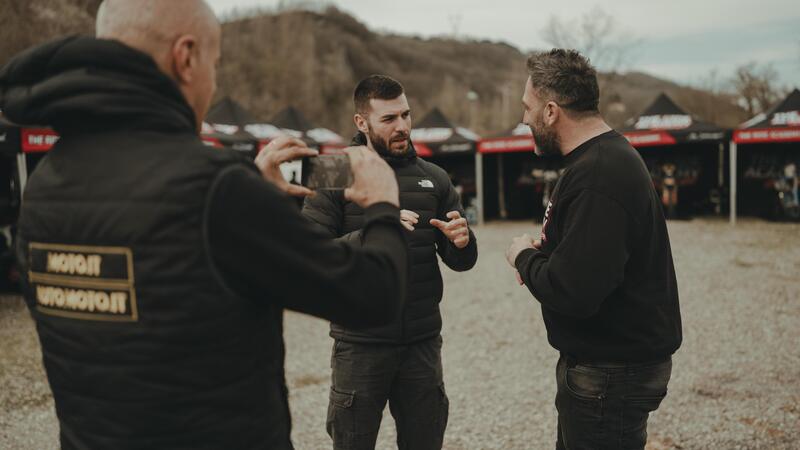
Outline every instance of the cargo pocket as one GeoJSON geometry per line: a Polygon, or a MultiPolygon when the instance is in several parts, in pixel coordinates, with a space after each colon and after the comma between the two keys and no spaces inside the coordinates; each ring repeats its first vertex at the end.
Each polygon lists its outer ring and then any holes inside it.
{"type": "Polygon", "coordinates": [[[351,439],[355,432],[356,427],[353,407],[354,396],[354,392],[340,391],[331,387],[330,394],[328,412],[326,424],[326,428],[329,435],[337,444],[339,442],[344,443],[351,439]]]}

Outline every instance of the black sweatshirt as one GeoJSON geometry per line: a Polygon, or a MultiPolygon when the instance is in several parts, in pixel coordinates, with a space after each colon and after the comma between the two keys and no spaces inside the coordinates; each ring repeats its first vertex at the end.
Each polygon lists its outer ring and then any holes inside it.
{"type": "Polygon", "coordinates": [[[672,354],[679,348],[682,339],[677,284],[666,225],[659,199],[643,160],[623,136],[610,130],[582,144],[565,157],[566,168],[555,189],[542,226],[542,248],[523,250],[516,259],[516,266],[525,284],[541,304],[550,343],[555,348],[578,359],[594,361],[634,362],[655,360],[672,354]]]}
{"type": "Polygon", "coordinates": [[[263,181],[258,173],[242,166],[221,173],[217,178],[208,209],[208,237],[212,257],[226,282],[244,298],[269,300],[283,307],[351,326],[376,326],[394,320],[403,304],[398,304],[396,295],[386,295],[386,290],[402,293],[406,284],[407,249],[399,219],[399,208],[387,203],[373,205],[365,210],[365,227],[361,247],[331,240],[302,216],[287,196],[263,181]]]}

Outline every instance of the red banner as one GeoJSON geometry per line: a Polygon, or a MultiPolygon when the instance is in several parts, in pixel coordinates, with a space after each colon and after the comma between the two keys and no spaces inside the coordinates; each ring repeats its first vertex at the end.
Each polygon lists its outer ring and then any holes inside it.
{"type": "Polygon", "coordinates": [[[426,145],[421,143],[416,143],[416,142],[413,144],[415,149],[418,156],[423,157],[432,157],[433,153],[431,149],[426,145]]]}
{"type": "Polygon", "coordinates": [[[50,129],[23,129],[21,131],[21,145],[23,152],[27,153],[44,152],[48,151],[59,139],[59,135],[50,129]]]}
{"type": "Polygon", "coordinates": [[[478,145],[478,151],[481,153],[498,153],[521,152],[529,152],[535,150],[535,143],[532,136],[508,136],[510,137],[492,138],[481,140],[478,145]]]}
{"type": "Polygon", "coordinates": [[[320,150],[320,154],[344,154],[343,150],[348,147],[343,144],[322,144],[320,150]]]}
{"type": "Polygon", "coordinates": [[[205,136],[201,136],[201,138],[204,144],[213,147],[218,148],[222,148],[223,144],[218,139],[211,137],[205,136]]]}
{"type": "Polygon", "coordinates": [[[677,144],[675,138],[668,133],[663,131],[650,131],[648,132],[632,132],[624,133],[624,135],[634,147],[660,146],[677,144]]]}
{"type": "Polygon", "coordinates": [[[792,142],[796,142],[800,141],[800,128],[773,128],[775,129],[737,130],[734,134],[734,141],[742,144],[765,143],[792,142]]]}

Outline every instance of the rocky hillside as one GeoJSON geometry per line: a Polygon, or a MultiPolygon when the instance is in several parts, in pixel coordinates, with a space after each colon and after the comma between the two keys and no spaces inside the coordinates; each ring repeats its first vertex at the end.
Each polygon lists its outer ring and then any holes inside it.
{"type": "MultiPolygon", "coordinates": [[[[520,99],[526,76],[524,54],[512,46],[498,42],[456,40],[440,38],[427,39],[374,32],[353,17],[330,7],[323,12],[297,11],[258,14],[228,21],[223,26],[223,58],[220,69],[218,99],[228,94],[265,120],[288,105],[297,106],[314,122],[348,135],[352,130],[352,90],[359,79],[372,73],[384,73],[397,78],[405,85],[415,117],[419,119],[434,106],[439,106],[454,122],[472,127],[481,134],[490,134],[509,127],[521,117],[520,99]]],[[[662,91],[669,93],[683,107],[707,120],[732,127],[748,118],[731,97],[689,88],[642,73],[602,74],[603,102],[601,106],[606,118],[616,127],[640,111],[662,91]]],[[[64,34],[92,32],[94,15],[101,0],[3,0],[10,5],[0,10],[0,65],[23,48],[64,34]]]]}

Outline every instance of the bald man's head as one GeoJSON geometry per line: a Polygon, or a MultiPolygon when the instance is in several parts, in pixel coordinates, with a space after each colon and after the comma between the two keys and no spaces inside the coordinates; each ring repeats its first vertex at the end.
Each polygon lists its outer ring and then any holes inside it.
{"type": "Polygon", "coordinates": [[[216,87],[215,66],[219,58],[221,28],[213,12],[204,0],[104,0],[99,9],[96,24],[96,38],[116,40],[151,56],[162,71],[176,82],[197,116],[198,129],[207,111],[216,87]]]}

